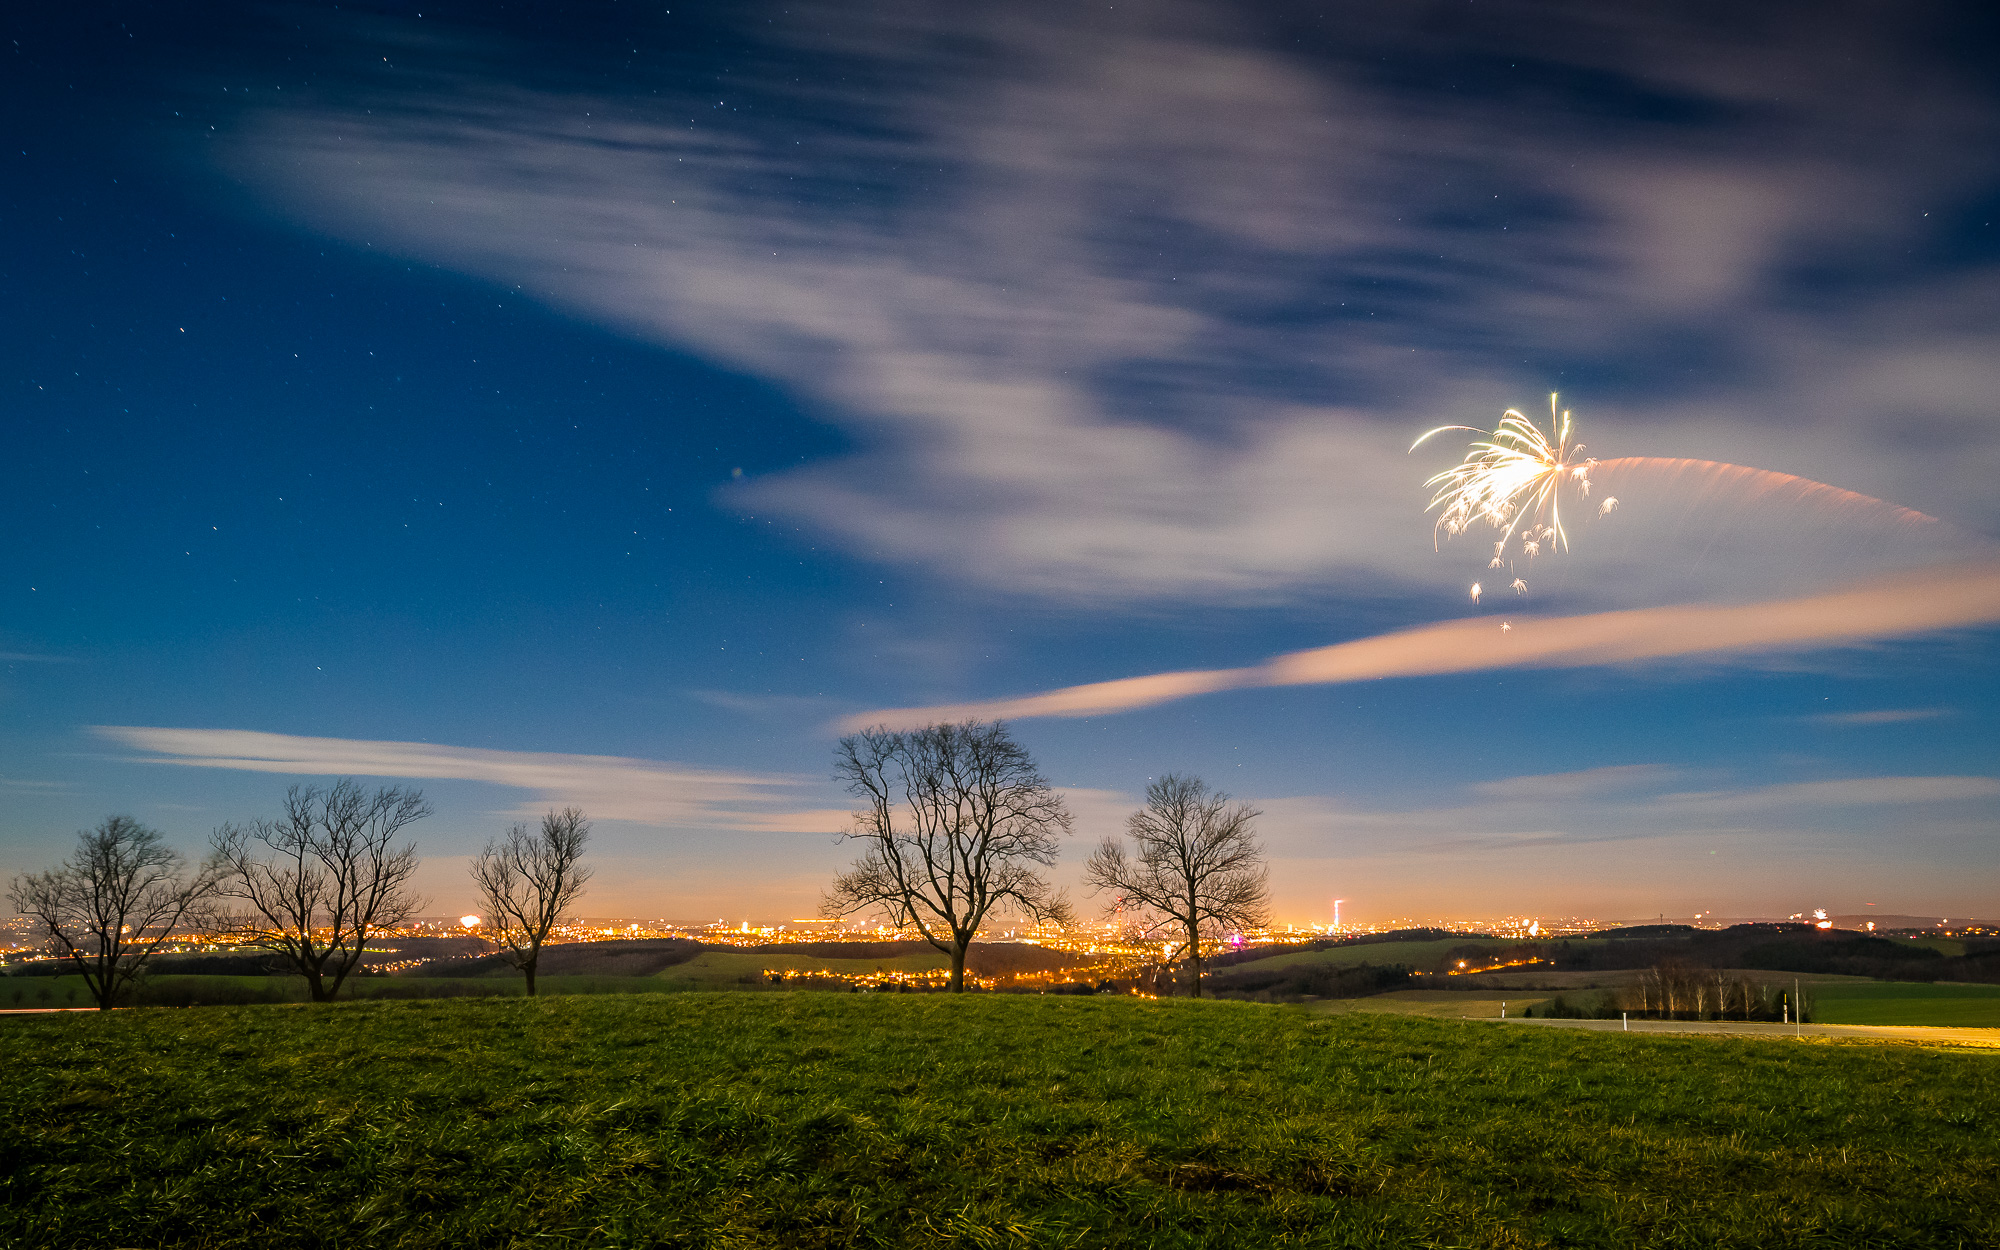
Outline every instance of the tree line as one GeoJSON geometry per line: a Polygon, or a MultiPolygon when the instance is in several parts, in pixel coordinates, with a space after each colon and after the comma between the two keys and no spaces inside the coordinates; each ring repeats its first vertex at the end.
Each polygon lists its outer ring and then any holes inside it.
{"type": "MultiPolygon", "coordinates": [[[[73,854],[55,869],[15,877],[8,893],[15,908],[32,920],[48,951],[70,963],[100,1010],[110,1010],[150,961],[172,942],[196,935],[267,953],[303,980],[313,1002],[332,1001],[359,966],[371,939],[410,921],[424,905],[410,884],[420,864],[414,841],[401,841],[404,831],[433,810],[418,789],[393,786],[368,791],[348,778],[326,786],[292,786],[275,818],[221,826],[211,835],[209,856],[193,869],[162,833],[126,816],[113,816],[80,834],[73,854]]],[[[519,823],[477,855],[470,871],[486,911],[482,928],[524,977],[532,995],[540,952],[591,876],[581,861],[591,825],[582,812],[571,808],[547,813],[538,828],[519,823]]]]}
{"type": "MultiPolygon", "coordinates": [[[[277,816],[215,829],[206,859],[193,867],[155,830],[120,815],[80,833],[73,855],[54,870],[15,877],[8,896],[34,923],[50,952],[70,962],[100,1009],[109,1010],[154,956],[175,939],[197,934],[268,953],[303,979],[312,1001],[332,1001],[360,965],[370,940],[411,920],[424,904],[410,886],[420,862],[406,831],[433,811],[420,790],[394,785],[370,791],[346,778],[327,785],[290,787],[277,816]]],[[[1064,801],[1002,722],[965,721],[902,731],[877,728],[841,738],[833,774],[860,803],[844,836],[862,844],[861,856],[824,892],[822,914],[835,918],[870,912],[917,935],[949,959],[951,992],[964,992],[966,954],[976,934],[1000,914],[1071,924],[1076,913],[1041,872],[1054,865],[1074,821],[1064,801]]],[[[1165,963],[1187,968],[1189,993],[1199,997],[1204,952],[1230,931],[1264,925],[1268,918],[1268,876],[1252,825],[1259,813],[1193,777],[1168,774],[1149,783],[1144,805],[1127,819],[1125,838],[1105,838],[1084,865],[1085,886],[1108,897],[1106,910],[1151,939],[1165,939],[1165,963]]],[[[470,867],[483,910],[482,929],[535,992],[539,955],[592,876],[583,859],[591,822],[572,806],[489,842],[470,867]]]]}

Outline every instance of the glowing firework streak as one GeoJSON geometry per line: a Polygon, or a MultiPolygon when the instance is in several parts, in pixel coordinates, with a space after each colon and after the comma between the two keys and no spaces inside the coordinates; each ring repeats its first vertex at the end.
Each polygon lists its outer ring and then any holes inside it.
{"type": "MultiPolygon", "coordinates": [[[[1867,495],[1795,475],[1729,463],[1695,459],[1648,457],[1621,457],[1597,462],[1596,471],[1601,475],[1636,473],[1677,483],[1690,478],[1701,480],[1704,494],[1739,491],[1752,500],[1821,505],[1850,510],[1862,509],[1879,513],[1884,520],[1903,525],[1942,525],[1936,517],[1867,495]]],[[[1605,499],[1599,514],[1616,507],[1616,499],[1605,499]]]]}

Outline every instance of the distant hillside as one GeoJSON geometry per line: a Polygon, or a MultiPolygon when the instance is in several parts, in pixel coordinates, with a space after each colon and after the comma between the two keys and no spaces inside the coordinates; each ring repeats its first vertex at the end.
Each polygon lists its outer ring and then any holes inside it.
{"type": "MultiPolygon", "coordinates": [[[[263,952],[242,951],[222,953],[162,954],[147,962],[148,975],[255,976],[282,974],[291,971],[282,956],[263,952]]],[[[405,937],[372,941],[361,962],[364,969],[414,959],[448,961],[462,967],[489,945],[474,937],[449,936],[445,937],[405,937]]],[[[9,971],[11,975],[68,975],[71,966],[65,961],[49,961],[23,965],[9,971]]]]}
{"type": "Polygon", "coordinates": [[[1574,938],[1524,940],[1445,934],[1429,929],[1371,936],[1371,940],[1328,940],[1285,946],[1269,946],[1217,956],[1209,965],[1220,980],[1251,985],[1303,984],[1317,975],[1330,989],[1339,984],[1326,973],[1308,974],[1302,969],[1400,966],[1417,973],[1469,973],[1485,965],[1520,965],[1530,961],[1548,971],[1608,971],[1641,969],[1676,963],[1684,966],[1848,975],[1908,981],[2000,982],[2000,938],[1949,939],[1871,934],[1789,922],[1744,924],[1717,931],[1676,924],[1634,926],[1574,938]]]}
{"type": "MultiPolygon", "coordinates": [[[[613,976],[650,977],[665,969],[696,957],[705,947],[694,940],[666,938],[552,944],[543,948],[538,965],[538,976],[613,976]]],[[[440,960],[409,970],[401,975],[420,977],[463,977],[513,971],[513,966],[502,955],[492,954],[480,957],[440,960]]]]}
{"type": "MultiPolygon", "coordinates": [[[[799,955],[828,960],[890,962],[912,956],[943,957],[928,943],[917,941],[848,942],[807,942],[743,946],[703,943],[689,939],[642,939],[558,944],[543,948],[537,975],[556,976],[572,975],[650,977],[707,952],[770,955],[799,955]]],[[[1056,970],[1089,962],[1089,956],[1034,945],[975,943],[968,952],[967,968],[974,976],[987,977],[1056,970]]],[[[440,960],[411,970],[403,975],[421,977],[465,977],[512,971],[512,966],[500,955],[477,958],[440,960]]]]}
{"type": "MultiPolygon", "coordinates": [[[[1499,941],[1489,935],[1456,933],[1447,930],[1431,928],[1413,928],[1362,935],[1331,937],[1296,943],[1275,943],[1215,955],[1205,961],[1206,967],[1216,970],[1285,956],[1386,945],[1462,941],[1499,941]]],[[[1340,962],[1368,962],[1366,956],[1340,962]]]]}

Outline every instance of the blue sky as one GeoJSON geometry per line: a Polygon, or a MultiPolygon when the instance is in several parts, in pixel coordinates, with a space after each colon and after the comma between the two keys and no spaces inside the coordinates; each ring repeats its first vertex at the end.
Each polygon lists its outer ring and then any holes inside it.
{"type": "Polygon", "coordinates": [[[2000,174],[1993,24],[1956,6],[1762,6],[1752,17],[1663,4],[1636,16],[1584,5],[1011,5],[965,15],[920,5],[135,6],[7,19],[6,490],[0,513],[0,874],[43,867],[104,813],[130,811],[195,853],[214,824],[268,812],[288,783],[345,774],[420,783],[439,809],[419,830],[436,911],[467,906],[463,858],[521,814],[572,801],[597,816],[600,869],[586,912],[694,919],[805,916],[846,856],[828,767],[839,724],[949,709],[1005,713],[1080,815],[1069,873],[1160,771],[1193,771],[1260,806],[1284,919],[1507,913],[2000,912],[1995,574],[2000,174]],[[1536,410],[1560,389],[1594,454],[1719,460],[1804,476],[1938,517],[1911,527],[1875,507],[1638,475],[1512,592],[1467,599],[1485,564],[1477,535],[1434,548],[1423,485],[1463,444],[1405,451],[1418,431],[1536,410]],[[1345,650],[1296,685],[1246,678],[1189,698],[1020,702],[1083,684],[1214,669],[1449,622],[1349,681],[1345,650]],[[1542,659],[1484,659],[1503,623],[1542,659]]]}

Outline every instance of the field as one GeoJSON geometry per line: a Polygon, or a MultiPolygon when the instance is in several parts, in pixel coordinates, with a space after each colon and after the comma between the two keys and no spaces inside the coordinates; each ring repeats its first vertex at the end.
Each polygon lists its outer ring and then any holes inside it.
{"type": "Polygon", "coordinates": [[[827,958],[795,953],[770,953],[753,951],[705,951],[689,961],[674,965],[655,975],[659,978],[689,988],[717,988],[727,985],[762,982],[764,969],[792,972],[824,972],[851,975],[865,975],[878,972],[918,973],[949,968],[949,959],[934,950],[918,951],[886,958],[868,959],[827,958]]]}
{"type": "Polygon", "coordinates": [[[1474,945],[1503,951],[1509,943],[1506,939],[1476,939],[1453,938],[1439,940],[1368,943],[1334,946],[1314,951],[1294,951],[1232,965],[1227,970],[1233,972],[1250,968],[1271,969],[1312,964],[1330,964],[1339,966],[1404,964],[1414,969],[1428,969],[1444,958],[1449,951],[1460,946],[1474,945]]]}
{"type": "Polygon", "coordinates": [[[1333,1016],[1239,1003],[1048,997],[741,993],[482,999],[17,1016],[0,1020],[11,1068],[0,1094],[0,1245],[41,1247],[914,1246],[1962,1247],[2000,1244],[2000,1066],[1992,1058],[1916,1048],[1618,1037],[1361,1014],[1333,1016]]]}
{"type": "MultiPolygon", "coordinates": [[[[645,961],[620,958],[619,944],[603,942],[580,951],[552,948],[567,958],[550,958],[545,964],[573,972],[542,972],[535,984],[542,994],[666,994],[683,990],[769,990],[768,972],[828,972],[845,976],[942,972],[951,962],[921,942],[898,942],[892,951],[867,958],[832,958],[779,950],[706,950],[655,970],[645,961]]],[[[306,982],[295,976],[209,976],[169,973],[145,979],[137,1006],[206,1006],[306,1000],[306,982]]],[[[353,976],[340,989],[340,998],[435,998],[524,995],[524,980],[514,968],[496,968],[462,976],[353,976]]],[[[11,976],[0,981],[0,1009],[90,1005],[90,992],[80,976],[11,976]]],[[[987,964],[1028,966],[1077,963],[1084,958],[1032,948],[973,948],[987,964]]]]}
{"type": "Polygon", "coordinates": [[[1537,1006],[1553,996],[1545,993],[1516,993],[1504,997],[1499,994],[1428,990],[1405,990],[1351,999],[1328,1000],[1308,1005],[1307,1009],[1318,1013],[1341,1014],[1356,1012],[1424,1016],[1442,1019],[1499,1018],[1504,1004],[1509,1015],[1519,1017],[1525,1008],[1537,1006]]]}
{"type": "MultiPolygon", "coordinates": [[[[148,978],[144,1005],[225,1005],[249,1003],[302,1003],[309,1000],[304,980],[293,976],[168,975],[148,978]]],[[[341,1001],[381,998],[524,995],[524,983],[519,974],[458,978],[351,977],[340,990],[341,1001]]],[[[81,976],[11,978],[0,993],[0,1008],[87,1007],[94,1005],[81,976]],[[46,1001],[38,996],[44,987],[51,993],[46,1001]],[[12,997],[17,989],[23,993],[18,1002],[12,997]]],[[[542,995],[667,993],[691,987],[692,982],[675,982],[653,977],[594,976],[540,976],[537,987],[542,995]]]]}
{"type": "Polygon", "coordinates": [[[1813,985],[1812,1019],[1822,1023],[1975,1027],[2000,1028],[2000,985],[1846,981],[1813,985]]]}

